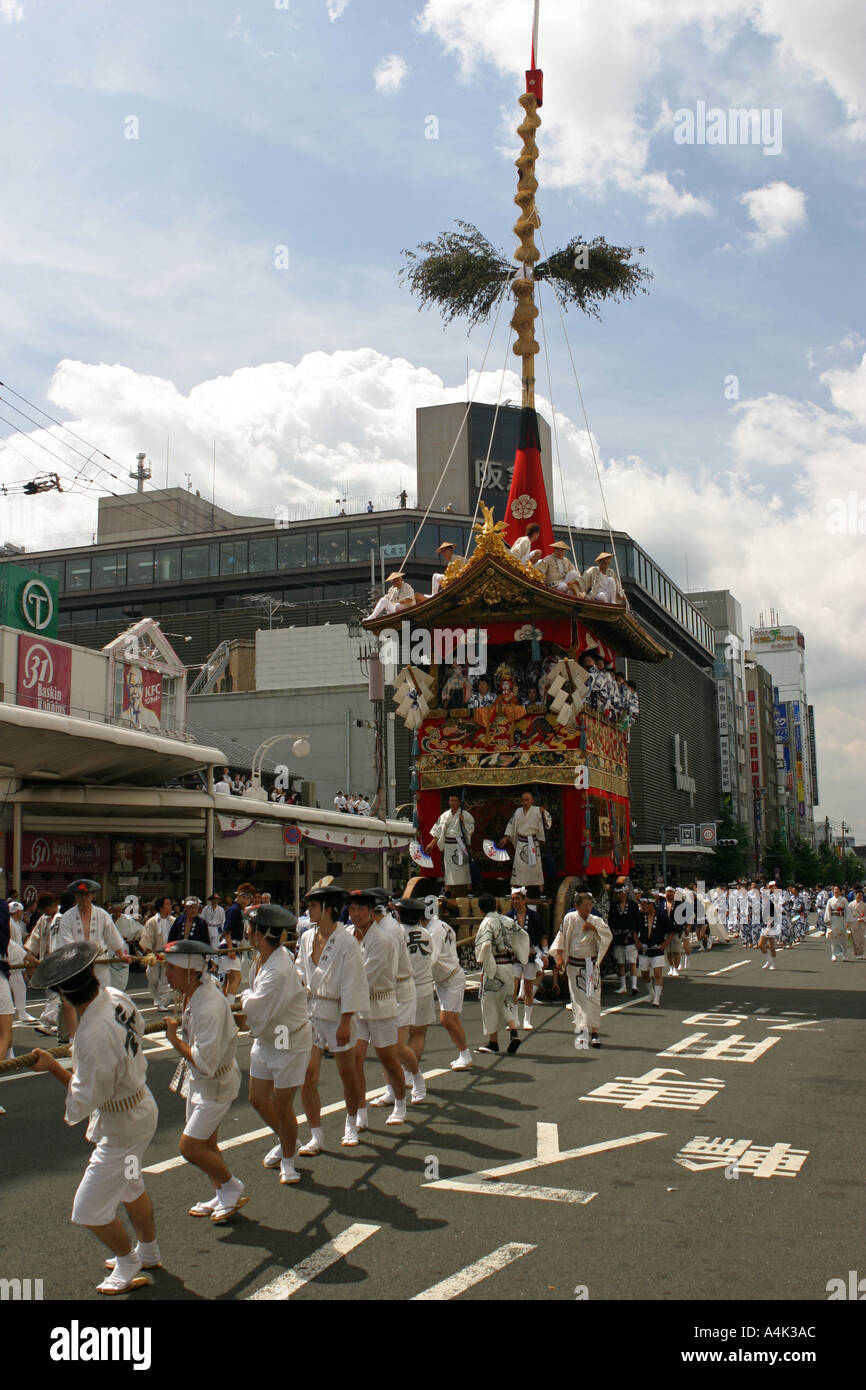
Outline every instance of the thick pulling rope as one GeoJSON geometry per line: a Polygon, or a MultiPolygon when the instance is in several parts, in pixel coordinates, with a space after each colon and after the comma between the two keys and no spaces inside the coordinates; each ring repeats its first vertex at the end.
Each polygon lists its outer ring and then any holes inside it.
{"type": "MultiPolygon", "coordinates": [[[[35,1050],[20,1056],[0,1062],[0,1077],[30,1070],[38,1059],[35,1050]]],[[[166,1024],[165,1020],[155,1020],[144,1025],[144,1035],[151,1035],[165,1032],[166,1024]]],[[[50,1049],[40,1049],[53,1058],[64,1058],[71,1054],[71,1044],[66,1044],[50,1049]]],[[[245,1015],[242,1010],[233,1011],[233,1016],[240,1032],[247,1032],[245,1015]]]]}
{"type": "MultiPolygon", "coordinates": [[[[164,953],[156,954],[150,953],[145,955],[137,956],[128,955],[99,957],[93,960],[92,965],[101,965],[110,964],[119,965],[136,963],[147,966],[166,964],[166,957],[164,953]]],[[[242,945],[232,948],[219,948],[212,951],[208,955],[227,955],[253,951],[255,948],[249,945],[242,945]]],[[[8,965],[9,970],[23,970],[36,968],[23,964],[8,965]]],[[[170,964],[170,955],[168,959],[170,964]]]]}

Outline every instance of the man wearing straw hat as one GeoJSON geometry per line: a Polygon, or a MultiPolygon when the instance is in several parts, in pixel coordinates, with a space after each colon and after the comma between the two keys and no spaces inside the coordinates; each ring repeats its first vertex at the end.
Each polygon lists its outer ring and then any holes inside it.
{"type": "Polygon", "coordinates": [[[160,1267],[152,1204],[141,1177],[141,1160],[157,1128],[158,1109],[146,1082],[147,1064],[143,1048],[144,1020],[132,1001],[118,989],[101,986],[93,963],[101,948],[91,941],[63,945],[47,957],[33,974],[35,986],[57,989],[76,1014],[72,1050],[72,1071],[67,1071],[56,1058],[38,1048],[32,1070],[51,1072],[66,1088],[65,1121],[72,1126],[89,1117],[87,1139],[96,1145],[74,1199],[71,1222],[87,1227],[115,1256],[105,1264],[111,1271],[96,1288],[105,1295],[122,1294],[151,1281],[140,1271],[160,1267]],[[123,1204],[139,1239],[134,1250],[116,1209],[123,1204]]]}
{"type": "MultiPolygon", "coordinates": [[[[441,562],[446,569],[453,559],[462,560],[463,557],[455,554],[455,546],[453,542],[444,541],[437,548],[437,553],[441,558],[441,562]]],[[[445,577],[445,572],[433,574],[431,596],[435,596],[439,591],[442,582],[445,577]]]]}
{"type": "Polygon", "coordinates": [[[399,572],[394,572],[387,577],[387,583],[391,585],[386,594],[378,601],[369,617],[369,621],[385,614],[392,615],[415,604],[415,593],[411,586],[405,582],[403,574],[399,572]]]}
{"type": "Polygon", "coordinates": [[[612,552],[601,552],[596,558],[596,564],[587,569],[582,578],[582,586],[588,599],[609,604],[625,603],[625,596],[616,575],[610,571],[610,562],[615,558],[612,552]]]}
{"type": "Polygon", "coordinates": [[[580,581],[580,575],[568,553],[569,547],[564,541],[554,541],[551,552],[538,562],[538,567],[543,573],[546,584],[562,592],[568,592],[577,597],[584,597],[580,581]]]}

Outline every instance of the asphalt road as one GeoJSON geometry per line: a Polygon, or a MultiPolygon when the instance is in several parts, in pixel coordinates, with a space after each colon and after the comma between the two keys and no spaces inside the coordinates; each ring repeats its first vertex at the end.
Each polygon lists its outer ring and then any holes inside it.
{"type": "MultiPolygon", "coordinates": [[[[498,1299],[827,1300],[827,1282],[863,1265],[863,1028],[866,963],[830,964],[828,943],[811,938],[779,956],[776,972],[762,970],[760,953],[733,945],[694,955],[688,975],[666,981],[660,1010],[604,985],[601,1051],[575,1052],[570,1013],[560,1005],[539,1005],[519,1054],[490,1057],[474,1051],[483,1040],[478,1003],[468,1001],[464,1017],[476,1065],[467,1073],[450,1072],[453,1047],[439,1026],[430,1030],[423,1068],[431,1077],[426,1104],[411,1107],[405,1127],[386,1130],[387,1110],[370,1109],[372,1128],[358,1149],[341,1149],[342,1111],[324,1119],[329,1152],[298,1162],[302,1184],[288,1189],[260,1165],[270,1139],[249,1137],[262,1126],[241,1093],[220,1135],[234,1144],[227,1156],[251,1200],[231,1224],[219,1228],[188,1218],[188,1206],[211,1193],[202,1175],[176,1159],[184,1103],[167,1091],[177,1056],[150,1038],[149,1082],[160,1106],[160,1127],[146,1158],[148,1188],[154,1201],[164,1266],[150,1286],[130,1296],[137,1304],[162,1299],[498,1299]],[[651,1092],[653,1070],[685,1089],[651,1092]],[[476,1175],[505,1166],[513,1170],[485,1178],[476,1175]],[[715,1152],[695,1153],[698,1137],[715,1152]],[[661,1055],[692,1037],[685,1051],[661,1055]]],[[[101,1253],[91,1236],[68,1223],[71,1200],[88,1155],[83,1129],[63,1125],[61,1089],[51,1077],[29,1074],[0,1082],[3,1171],[2,1278],[42,1278],[45,1299],[99,1300],[101,1253]]],[[[323,1105],[341,1102],[335,1066],[323,1062],[323,1105]]],[[[25,1051],[39,1036],[16,1024],[15,1050],[25,1051]]],[[[368,1061],[369,1089],[381,1084],[377,1065],[368,1061]]],[[[140,1005],[149,1001],[136,981],[131,988],[140,1005]]],[[[245,1067],[249,1041],[242,1039],[238,1058],[245,1067]]]]}

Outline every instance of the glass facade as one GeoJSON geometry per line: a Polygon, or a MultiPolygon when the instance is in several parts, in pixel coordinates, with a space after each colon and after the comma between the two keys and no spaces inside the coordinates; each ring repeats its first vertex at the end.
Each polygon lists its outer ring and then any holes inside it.
{"type": "MultiPolygon", "coordinates": [[[[58,579],[62,593],[155,586],[252,575],[275,576],[305,570],[324,571],[329,566],[362,565],[368,570],[372,550],[377,577],[402,566],[412,545],[410,560],[438,564],[437,546],[450,540],[461,555],[472,548],[471,529],[465,520],[427,522],[416,539],[420,519],[372,521],[364,515],[345,524],[281,530],[273,534],[135,548],[103,554],[98,548],[79,556],[26,560],[32,568],[58,579]]],[[[714,630],[634,541],[615,539],[615,547],[621,578],[643,590],[707,651],[714,651],[714,630]]],[[[594,563],[597,552],[611,544],[598,536],[571,532],[577,560],[583,571],[594,563]]],[[[215,600],[190,598],[190,612],[217,605],[215,600]]],[[[286,601],[305,602],[304,593],[296,587],[285,591],[286,601]]],[[[567,533],[557,527],[557,535],[568,541],[567,533]]],[[[75,622],[86,621],[76,614],[75,622]]]]}

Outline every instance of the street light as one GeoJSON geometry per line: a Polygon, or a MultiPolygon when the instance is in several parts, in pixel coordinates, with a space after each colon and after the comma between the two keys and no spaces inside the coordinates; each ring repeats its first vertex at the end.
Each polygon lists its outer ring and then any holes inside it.
{"type": "Polygon", "coordinates": [[[283,740],[294,739],[292,746],[292,754],[299,759],[305,758],[310,754],[311,745],[306,735],[299,735],[292,733],[281,733],[266,740],[257,748],[251,763],[251,773],[252,787],[244,794],[247,798],[262,801],[267,801],[267,794],[261,785],[261,769],[265,753],[276,744],[283,740]]]}

